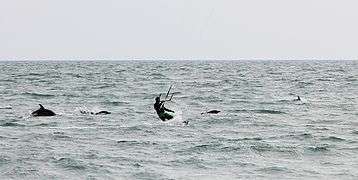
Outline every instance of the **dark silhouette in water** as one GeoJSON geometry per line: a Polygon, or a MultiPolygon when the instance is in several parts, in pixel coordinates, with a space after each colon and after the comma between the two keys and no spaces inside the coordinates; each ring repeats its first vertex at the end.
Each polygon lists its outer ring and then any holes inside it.
{"type": "Polygon", "coordinates": [[[34,116],[55,116],[56,114],[52,111],[48,109],[46,109],[40,104],[39,103],[40,109],[37,110],[31,113],[33,117],[34,116]]]}
{"type": "Polygon", "coordinates": [[[164,102],[166,101],[162,101],[160,100],[160,96],[159,96],[155,98],[156,101],[154,105],[154,109],[155,109],[160,119],[163,121],[169,120],[173,118],[174,117],[166,112],[166,111],[174,113],[174,111],[166,108],[164,106],[164,102]]]}
{"type": "Polygon", "coordinates": [[[99,115],[104,115],[111,114],[111,112],[107,111],[100,111],[95,113],[93,112],[89,112],[81,110],[79,111],[83,114],[99,115]]]}
{"type": "Polygon", "coordinates": [[[216,110],[211,110],[204,113],[202,113],[200,114],[205,114],[205,113],[210,114],[217,114],[221,112],[222,111],[216,110]]]}
{"type": "MultiPolygon", "coordinates": [[[[102,115],[111,114],[111,112],[105,111],[100,111],[96,113],[93,114],[95,115],[102,115]]],[[[94,112],[91,113],[92,115],[93,113],[94,112]]]]}
{"type": "Polygon", "coordinates": [[[297,99],[293,100],[296,101],[301,101],[301,100],[300,96],[297,96],[297,99]]]}

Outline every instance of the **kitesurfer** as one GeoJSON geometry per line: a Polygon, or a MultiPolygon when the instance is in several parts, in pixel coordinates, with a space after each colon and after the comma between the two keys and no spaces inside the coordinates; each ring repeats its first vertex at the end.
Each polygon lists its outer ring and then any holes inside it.
{"type": "Polygon", "coordinates": [[[163,121],[169,120],[173,118],[173,115],[172,115],[166,112],[170,112],[174,113],[174,111],[166,108],[164,106],[164,102],[166,101],[162,101],[160,100],[160,96],[159,96],[155,98],[155,102],[156,101],[154,105],[154,109],[155,109],[160,119],[163,121]]]}

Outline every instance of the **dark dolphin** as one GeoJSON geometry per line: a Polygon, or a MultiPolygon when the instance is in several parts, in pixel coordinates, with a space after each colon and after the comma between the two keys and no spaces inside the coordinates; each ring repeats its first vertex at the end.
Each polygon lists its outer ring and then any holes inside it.
{"type": "Polygon", "coordinates": [[[301,101],[301,100],[300,96],[297,96],[297,99],[293,100],[296,101],[301,101]]]}
{"type": "Polygon", "coordinates": [[[52,111],[48,109],[46,109],[40,104],[39,103],[40,109],[37,110],[31,113],[33,117],[34,116],[55,116],[56,114],[52,111]]]}
{"type": "Polygon", "coordinates": [[[204,113],[202,113],[200,114],[205,114],[205,113],[210,114],[217,114],[221,112],[222,111],[216,110],[211,110],[204,113]]]}

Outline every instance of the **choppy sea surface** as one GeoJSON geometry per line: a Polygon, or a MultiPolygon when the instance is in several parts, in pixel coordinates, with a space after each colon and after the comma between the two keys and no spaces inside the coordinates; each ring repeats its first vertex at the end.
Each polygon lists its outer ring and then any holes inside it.
{"type": "Polygon", "coordinates": [[[0,62],[0,179],[221,179],[358,179],[358,61],[94,61],[74,62],[31,61],[27,62],[0,62]],[[167,102],[165,106],[176,111],[176,116],[172,121],[162,122],[157,116],[153,108],[154,98],[161,93],[165,95],[170,85],[174,85],[171,91],[175,93],[171,102],[167,102]],[[38,103],[58,114],[53,117],[30,117],[31,112],[39,108],[38,103]],[[111,111],[108,115],[83,114],[79,111],[97,112],[102,110],[111,111]],[[200,114],[212,109],[220,110],[220,114],[200,114]],[[295,101],[298,95],[302,101],[295,101]],[[187,125],[181,121],[190,121],[187,125]]]}

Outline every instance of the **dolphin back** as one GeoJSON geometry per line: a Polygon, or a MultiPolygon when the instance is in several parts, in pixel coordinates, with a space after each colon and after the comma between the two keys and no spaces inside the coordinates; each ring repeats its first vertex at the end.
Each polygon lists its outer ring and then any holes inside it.
{"type": "Polygon", "coordinates": [[[55,116],[56,114],[52,111],[48,109],[45,109],[40,103],[40,109],[37,110],[31,113],[32,116],[55,116]]]}

